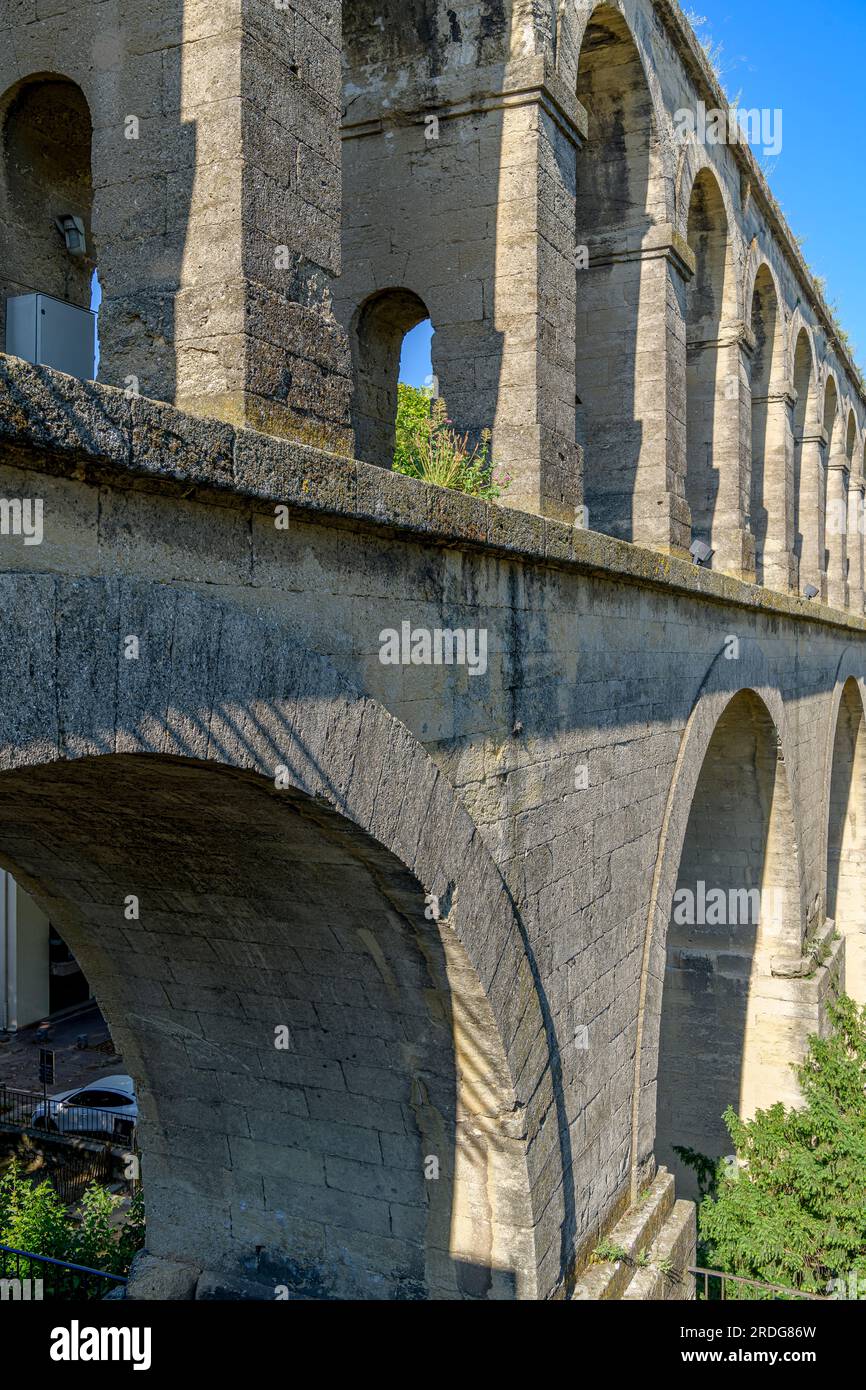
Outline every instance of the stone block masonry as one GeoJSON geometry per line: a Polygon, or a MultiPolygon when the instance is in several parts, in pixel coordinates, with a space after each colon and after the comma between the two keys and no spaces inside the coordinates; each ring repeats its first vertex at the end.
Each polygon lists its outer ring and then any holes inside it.
{"type": "MultiPolygon", "coordinates": [[[[694,1062],[678,1088],[677,1038],[703,1036],[718,1004],[743,1022],[725,1027],[727,1095],[760,1104],[767,1075],[797,1059],[845,976],[845,944],[860,922],[840,911],[862,866],[853,815],[864,684],[864,620],[695,567],[638,546],[427,487],[377,468],[156,406],[5,358],[0,383],[3,494],[37,493],[45,499],[45,542],[18,550],[3,581],[5,638],[22,660],[3,671],[2,841],[5,863],[59,924],[93,982],[142,1094],[149,1253],[211,1281],[246,1279],[324,1295],[528,1298],[565,1295],[581,1262],[655,1172],[662,1134],[689,1142],[690,1103],[710,1105],[720,1068],[694,1062]],[[747,882],[783,886],[783,920],[685,943],[668,923],[679,887],[737,880],[739,855],[747,882]],[[488,670],[383,666],[378,633],[402,622],[488,631],[488,670]],[[711,773],[726,738],[750,748],[757,781],[734,785],[711,773]],[[155,449],[142,425],[155,410],[174,449],[155,449]],[[124,920],[127,892],[140,898],[140,920],[124,920]],[[139,634],[139,659],[124,657],[126,634],[139,634]],[[751,1012],[737,1012],[751,970],[751,1012]],[[288,1028],[291,1048],[274,1048],[277,1026],[288,1028]],[[289,528],[275,526],[277,507],[289,506],[289,528]]],[[[671,1249],[689,1245],[679,1212],[671,1249]]]]}

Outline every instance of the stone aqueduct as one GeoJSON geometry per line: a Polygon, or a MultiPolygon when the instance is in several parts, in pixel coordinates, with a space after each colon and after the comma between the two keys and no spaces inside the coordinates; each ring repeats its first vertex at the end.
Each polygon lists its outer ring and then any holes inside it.
{"type": "Polygon", "coordinates": [[[312,0],[282,8],[256,0],[118,7],[116,31],[96,4],[71,3],[48,16],[21,0],[2,19],[4,293],[39,288],[85,305],[98,267],[102,385],[0,358],[3,497],[44,500],[43,544],[4,535],[0,859],[45,907],[82,962],[138,1087],[149,1232],[133,1288],[144,1298],[288,1287],[296,1297],[527,1298],[617,1296],[616,1276],[584,1266],[600,1235],[647,1207],[681,1267],[693,1249],[693,1208],[669,1196],[674,1143],[725,1152],[722,1109],[797,1100],[792,1068],[841,986],[866,1003],[866,667],[862,517],[866,402],[855,367],[747,147],[676,144],[673,112],[724,101],[678,6],[665,0],[589,3],[346,3],[312,0]],[[388,471],[401,336],[428,312],[434,321],[434,372],[460,429],[492,428],[495,452],[516,477],[505,507],[431,488],[388,471]],[[488,632],[488,669],[381,664],[380,631],[403,624],[488,632]],[[677,890],[701,884],[774,902],[752,925],[683,924],[671,912],[677,890]],[[89,258],[72,264],[49,236],[54,216],[71,209],[86,221],[89,258]],[[689,563],[693,538],[715,550],[710,568],[689,563]]]}

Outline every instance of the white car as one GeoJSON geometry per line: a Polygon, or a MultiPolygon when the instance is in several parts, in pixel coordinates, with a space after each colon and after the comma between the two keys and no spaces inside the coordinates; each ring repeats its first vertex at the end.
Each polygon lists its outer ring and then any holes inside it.
{"type": "Polygon", "coordinates": [[[31,1119],[32,1127],[58,1132],[107,1135],[123,1142],[130,1140],[138,1115],[133,1079],[127,1075],[118,1074],[96,1079],[83,1086],[59,1093],[34,1108],[31,1119]]]}

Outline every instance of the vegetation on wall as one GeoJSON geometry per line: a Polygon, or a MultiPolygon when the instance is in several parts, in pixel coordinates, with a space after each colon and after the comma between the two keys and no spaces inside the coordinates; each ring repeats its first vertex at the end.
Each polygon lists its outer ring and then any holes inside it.
{"type": "MultiPolygon", "coordinates": [[[[804,1102],[800,1109],[787,1109],[781,1102],[744,1123],[730,1108],[724,1115],[738,1160],[712,1163],[688,1150],[677,1150],[698,1173],[706,1194],[699,1208],[699,1262],[705,1267],[821,1295],[836,1291],[842,1296],[866,1297],[866,1012],[845,996],[829,1008],[832,1031],[827,1038],[811,1037],[807,1059],[797,1070],[804,1102]]],[[[756,1290],[745,1288],[740,1296],[755,1299],[756,1290]]]]}
{"type": "Polygon", "coordinates": [[[479,443],[470,444],[468,433],[461,436],[454,430],[443,400],[432,396],[429,391],[400,383],[398,387],[398,401],[394,471],[486,500],[496,500],[510,483],[510,476],[495,468],[490,458],[490,431],[483,431],[479,443]]]}

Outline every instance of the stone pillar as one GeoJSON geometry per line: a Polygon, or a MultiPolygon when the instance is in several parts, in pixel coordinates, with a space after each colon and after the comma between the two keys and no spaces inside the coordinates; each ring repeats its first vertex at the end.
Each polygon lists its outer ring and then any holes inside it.
{"type": "Polygon", "coordinates": [[[581,300],[588,308],[578,322],[578,391],[586,420],[584,492],[590,528],[685,558],[691,541],[691,517],[685,494],[686,460],[686,407],[685,286],[695,273],[695,254],[671,224],[658,224],[645,234],[616,240],[605,236],[587,247],[587,268],[577,273],[591,277],[581,300]]]}
{"type": "Polygon", "coordinates": [[[571,523],[583,501],[580,452],[576,440],[575,377],[576,344],[575,227],[576,155],[585,131],[586,114],[575,100],[568,98],[544,59],[536,58],[531,65],[530,91],[501,108],[500,165],[492,275],[484,283],[484,304],[490,306],[491,330],[499,342],[500,358],[492,421],[492,458],[514,479],[501,500],[508,505],[571,523]]]}
{"type": "Polygon", "coordinates": [[[848,583],[849,605],[853,612],[858,616],[863,613],[866,600],[864,593],[864,582],[866,578],[864,571],[864,495],[866,495],[866,480],[861,476],[851,476],[848,488],[848,583]]]}
{"type": "MultiPolygon", "coordinates": [[[[93,112],[94,229],[102,288],[100,379],[145,396],[172,401],[186,410],[348,453],[350,370],[347,345],[331,311],[331,280],[340,268],[340,3],[326,0],[309,7],[294,0],[269,5],[257,0],[228,0],[216,8],[166,5],[154,32],[153,13],[123,0],[119,31],[88,96],[93,112]]],[[[79,37],[83,51],[99,51],[101,20],[85,8],[79,37]]]]}
{"type": "MultiPolygon", "coordinates": [[[[761,554],[756,556],[756,580],[766,587],[787,593],[796,588],[796,559],[794,553],[794,428],[793,413],[797,398],[790,383],[782,382],[771,386],[767,396],[751,396],[753,417],[760,412],[763,444],[763,515],[760,519],[761,554]]],[[[757,535],[759,519],[750,508],[752,534],[757,535]]],[[[754,454],[751,467],[755,468],[754,454]]]]}
{"type": "Polygon", "coordinates": [[[799,588],[801,593],[808,585],[817,589],[822,601],[826,600],[827,584],[825,561],[825,455],[829,440],[825,430],[820,429],[816,432],[804,434],[799,442],[800,454],[800,492],[799,531],[802,537],[799,571],[799,588]]]}
{"type": "Polygon", "coordinates": [[[833,608],[844,609],[848,607],[847,543],[849,463],[845,454],[836,453],[830,461],[828,472],[826,529],[827,571],[827,601],[833,608]]]}

